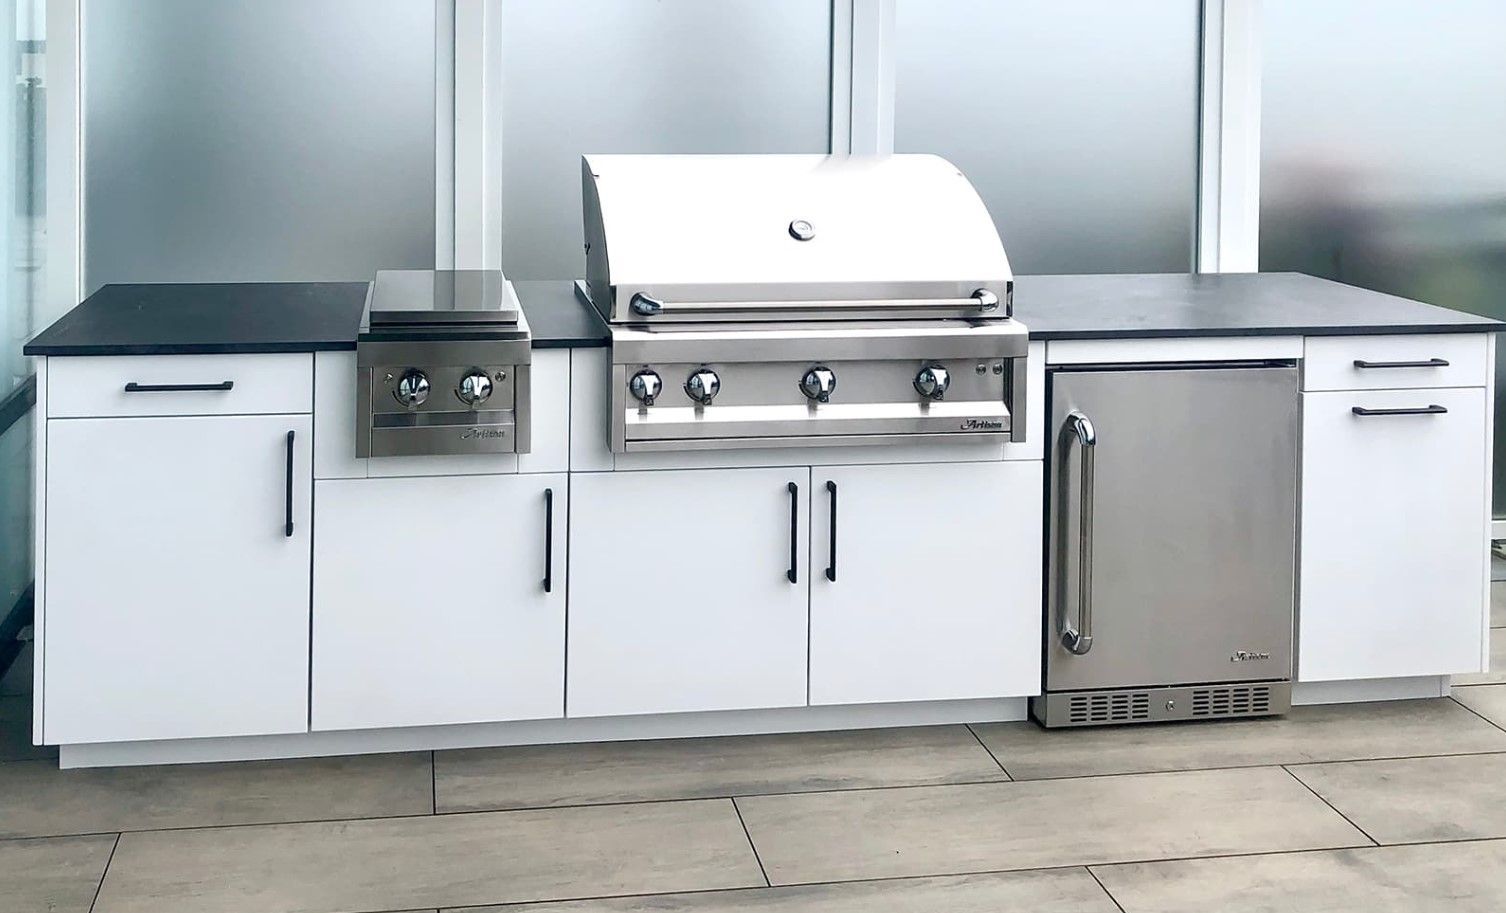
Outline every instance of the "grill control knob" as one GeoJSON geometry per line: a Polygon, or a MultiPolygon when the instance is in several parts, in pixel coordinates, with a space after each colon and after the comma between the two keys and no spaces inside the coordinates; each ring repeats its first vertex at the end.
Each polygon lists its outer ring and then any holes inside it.
{"type": "Polygon", "coordinates": [[[801,390],[808,399],[821,403],[829,402],[837,383],[836,376],[830,368],[823,365],[814,367],[806,371],[800,383],[801,390]]]}
{"type": "Polygon", "coordinates": [[[924,366],[918,373],[914,381],[914,389],[923,396],[935,400],[941,400],[949,386],[950,380],[948,371],[941,365],[932,364],[924,366]]]}
{"type": "Polygon", "coordinates": [[[645,369],[638,372],[629,379],[629,390],[631,395],[645,406],[652,406],[662,389],[662,379],[654,370],[645,369]]]}
{"type": "Polygon", "coordinates": [[[398,403],[410,409],[416,409],[427,400],[430,390],[430,383],[426,375],[418,369],[409,368],[399,378],[392,394],[398,403]]]}
{"type": "Polygon", "coordinates": [[[716,372],[709,368],[703,367],[690,374],[685,383],[685,391],[690,398],[703,406],[710,405],[720,389],[720,381],[716,372]]]}
{"type": "Polygon", "coordinates": [[[493,391],[493,382],[487,373],[478,369],[474,369],[462,376],[458,384],[456,390],[457,397],[468,406],[475,407],[487,400],[493,391]]]}

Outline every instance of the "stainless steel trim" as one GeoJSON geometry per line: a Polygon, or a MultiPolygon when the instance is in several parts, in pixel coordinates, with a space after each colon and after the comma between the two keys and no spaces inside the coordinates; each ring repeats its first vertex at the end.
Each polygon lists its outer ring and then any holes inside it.
{"type": "Polygon", "coordinates": [[[807,323],[782,327],[731,326],[701,330],[648,329],[612,327],[612,357],[614,364],[631,364],[636,368],[649,363],[698,362],[829,362],[853,359],[873,360],[891,358],[924,360],[1024,358],[1028,352],[1028,331],[1024,325],[1009,320],[984,323],[936,322],[909,325],[892,323],[862,326],[807,323]]]}
{"type": "Polygon", "coordinates": [[[442,454],[507,454],[515,452],[515,439],[518,426],[511,422],[494,422],[481,424],[427,424],[419,426],[389,427],[373,427],[369,433],[368,457],[410,456],[442,454]]]}
{"type": "Polygon", "coordinates": [[[685,440],[724,437],[830,437],[842,435],[900,433],[947,433],[963,438],[986,434],[1008,435],[1013,420],[1005,403],[961,402],[931,403],[907,402],[815,406],[658,406],[650,410],[624,408],[624,440],[667,439],[685,440]]]}
{"type": "MultiPolygon", "coordinates": [[[[1063,460],[1070,454],[1067,445],[1075,439],[1081,451],[1078,538],[1078,590],[1077,625],[1073,625],[1062,605],[1059,615],[1061,627],[1060,635],[1063,646],[1074,655],[1085,655],[1093,646],[1092,623],[1092,568],[1094,453],[1097,441],[1095,430],[1089,418],[1081,412],[1075,410],[1069,413],[1063,427],[1063,460]]],[[[1061,589],[1064,600],[1066,588],[1061,589]]]]}
{"type": "Polygon", "coordinates": [[[778,314],[794,312],[803,313],[830,311],[924,311],[970,309],[985,314],[998,310],[1000,302],[999,296],[987,288],[978,288],[968,297],[950,298],[918,298],[870,299],[781,299],[726,301],[669,301],[637,291],[630,298],[632,312],[643,317],[673,314],[704,316],[735,314],[778,314]]]}
{"type": "Polygon", "coordinates": [[[514,410],[515,416],[513,446],[513,452],[523,454],[531,452],[531,362],[525,361],[517,364],[514,369],[514,410]]]}
{"type": "Polygon", "coordinates": [[[627,440],[620,452],[666,452],[772,448],[847,446],[854,445],[881,445],[935,442],[950,444],[966,443],[983,444],[1009,443],[1011,439],[1009,433],[975,433],[962,436],[955,433],[895,433],[881,434],[792,435],[780,437],[736,437],[687,439],[627,440]]]}
{"type": "Polygon", "coordinates": [[[1014,443],[1024,443],[1027,438],[1027,411],[1028,359],[1022,355],[1014,358],[1010,363],[1010,383],[1005,395],[1006,401],[1010,404],[1011,416],[1010,441],[1014,443]]]}
{"type": "Polygon", "coordinates": [[[360,340],[357,345],[357,367],[447,365],[486,365],[527,364],[531,362],[531,339],[525,336],[521,339],[458,339],[415,341],[360,340]]]}

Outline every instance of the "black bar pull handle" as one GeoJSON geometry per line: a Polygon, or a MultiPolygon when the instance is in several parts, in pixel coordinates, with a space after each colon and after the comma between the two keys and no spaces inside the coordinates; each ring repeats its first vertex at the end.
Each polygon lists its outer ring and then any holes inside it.
{"type": "Polygon", "coordinates": [[[285,537],[292,537],[294,532],[293,504],[294,498],[294,449],[295,431],[289,430],[286,436],[286,475],[285,498],[285,537]]]}
{"type": "Polygon", "coordinates": [[[829,562],[825,572],[826,578],[833,583],[837,581],[837,484],[829,479],[825,484],[830,500],[829,549],[829,562]]]}
{"type": "Polygon", "coordinates": [[[127,382],[124,387],[124,392],[195,392],[228,391],[232,389],[234,385],[232,380],[227,380],[217,383],[157,384],[145,384],[134,382],[127,382]]]}
{"type": "Polygon", "coordinates": [[[1442,405],[1432,404],[1424,407],[1390,408],[1373,409],[1359,406],[1352,407],[1352,413],[1357,416],[1389,416],[1412,415],[1429,415],[1446,414],[1449,410],[1442,405]]]}
{"type": "Polygon", "coordinates": [[[1418,368],[1435,367],[1447,367],[1451,363],[1445,359],[1436,357],[1423,360],[1385,361],[1370,361],[1359,359],[1353,361],[1354,368],[1362,369],[1418,368]]]}
{"type": "Polygon", "coordinates": [[[545,488],[544,497],[546,511],[545,524],[545,539],[544,560],[545,566],[542,586],[545,593],[552,593],[552,577],[553,511],[553,495],[552,488],[545,488]]]}
{"type": "Polygon", "coordinates": [[[799,486],[793,482],[788,482],[787,487],[790,497],[789,565],[786,574],[789,583],[794,584],[798,582],[798,574],[797,570],[798,556],[797,552],[798,542],[798,502],[799,486]]]}

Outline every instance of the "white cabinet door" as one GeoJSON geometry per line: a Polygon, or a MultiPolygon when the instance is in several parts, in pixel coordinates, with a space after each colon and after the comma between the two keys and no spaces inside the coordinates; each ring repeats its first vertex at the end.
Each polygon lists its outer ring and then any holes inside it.
{"type": "Polygon", "coordinates": [[[799,706],[806,705],[808,597],[808,468],[579,473],[572,478],[571,583],[567,709],[571,717],[799,706]]]}
{"type": "Polygon", "coordinates": [[[1487,420],[1484,388],[1304,393],[1299,607],[1298,680],[1315,681],[1450,674],[1480,669],[1486,600],[1487,420]],[[1373,411],[1441,407],[1435,414],[1354,414],[1355,406],[1373,411]]]}
{"type": "Polygon", "coordinates": [[[818,468],[813,472],[810,700],[812,705],[1036,695],[1041,686],[1042,465],[1037,461],[949,465],[818,468]],[[834,536],[832,499],[836,499],[834,536]]]}
{"type": "Polygon", "coordinates": [[[311,452],[311,418],[306,415],[51,420],[47,437],[46,537],[38,564],[46,575],[43,728],[50,744],[303,732],[307,729],[311,452]]]}
{"type": "Polygon", "coordinates": [[[413,726],[559,717],[563,715],[567,476],[555,474],[318,481],[316,488],[317,533],[314,551],[312,728],[319,730],[413,726]]]}

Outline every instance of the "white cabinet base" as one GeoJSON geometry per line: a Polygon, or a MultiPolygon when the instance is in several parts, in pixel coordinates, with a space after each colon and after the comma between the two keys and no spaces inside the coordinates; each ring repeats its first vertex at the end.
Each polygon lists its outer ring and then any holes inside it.
{"type": "MultiPolygon", "coordinates": [[[[708,737],[1018,721],[1027,719],[1027,698],[846,705],[529,721],[440,726],[300,733],[287,735],[61,745],[60,767],[75,768],[218,762],[529,745],[708,737]]],[[[1412,678],[1294,684],[1293,706],[1441,697],[1448,694],[1448,677],[1412,678]]]]}
{"type": "Polygon", "coordinates": [[[1404,678],[1384,678],[1343,681],[1293,682],[1292,706],[1304,706],[1447,697],[1450,692],[1450,681],[1448,676],[1420,676],[1404,678]]]}
{"type": "Polygon", "coordinates": [[[683,738],[1018,721],[1026,719],[1026,699],[1006,699],[787,708],[606,717],[310,733],[271,736],[69,745],[60,746],[60,767],[69,768],[211,762],[524,745],[683,738]]]}

